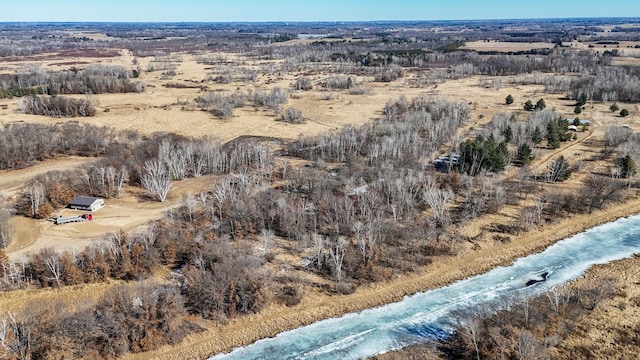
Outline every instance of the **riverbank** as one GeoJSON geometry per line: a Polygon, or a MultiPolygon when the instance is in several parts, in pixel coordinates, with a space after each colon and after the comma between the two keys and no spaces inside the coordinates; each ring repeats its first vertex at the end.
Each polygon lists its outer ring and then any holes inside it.
{"type": "Polygon", "coordinates": [[[237,347],[249,344],[259,339],[274,336],[278,333],[312,323],[322,319],[341,316],[346,313],[359,311],[397,301],[408,295],[449,284],[457,280],[479,274],[501,265],[506,265],[518,258],[542,250],[555,242],[598,225],[640,212],[640,199],[635,199],[624,204],[615,206],[589,215],[577,215],[535,231],[528,232],[507,243],[483,243],[479,250],[468,250],[455,257],[436,259],[433,264],[424,267],[421,272],[399,277],[391,281],[363,286],[353,294],[341,296],[331,296],[324,294],[306,294],[301,304],[290,308],[282,305],[272,305],[260,313],[232,320],[226,325],[221,325],[202,333],[191,336],[175,347],[165,347],[153,352],[128,355],[127,359],[203,359],[218,352],[225,352],[237,347]]]}
{"type": "Polygon", "coordinates": [[[580,318],[570,334],[558,347],[553,357],[557,359],[573,359],[587,356],[598,359],[636,359],[640,351],[640,342],[638,342],[640,326],[638,322],[640,318],[640,254],[630,258],[616,261],[609,264],[597,265],[591,268],[584,277],[574,281],[573,286],[578,287],[582,284],[608,277],[614,278],[617,285],[616,294],[613,298],[604,300],[587,316],[580,318]]]}

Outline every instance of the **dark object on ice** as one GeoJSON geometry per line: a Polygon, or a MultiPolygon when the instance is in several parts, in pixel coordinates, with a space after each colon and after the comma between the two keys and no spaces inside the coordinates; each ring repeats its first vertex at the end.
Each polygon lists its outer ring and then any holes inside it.
{"type": "Polygon", "coordinates": [[[537,278],[531,279],[526,282],[526,287],[531,286],[537,283],[546,281],[549,273],[547,272],[543,272],[545,273],[542,273],[540,278],[537,278]]]}

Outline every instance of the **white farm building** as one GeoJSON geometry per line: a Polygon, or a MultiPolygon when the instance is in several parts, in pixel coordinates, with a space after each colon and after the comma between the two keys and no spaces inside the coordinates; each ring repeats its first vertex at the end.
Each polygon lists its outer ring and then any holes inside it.
{"type": "Polygon", "coordinates": [[[90,211],[94,211],[99,209],[104,206],[104,199],[95,197],[76,196],[69,204],[68,207],[69,208],[77,210],[90,211]]]}

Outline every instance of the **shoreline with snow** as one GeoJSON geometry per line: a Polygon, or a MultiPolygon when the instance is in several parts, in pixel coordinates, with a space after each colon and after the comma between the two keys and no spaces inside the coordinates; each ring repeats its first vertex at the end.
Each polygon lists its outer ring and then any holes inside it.
{"type": "Polygon", "coordinates": [[[126,359],[143,359],[158,358],[162,359],[205,358],[253,343],[258,340],[322,320],[381,306],[402,300],[405,296],[451,284],[457,281],[484,273],[499,266],[509,265],[517,259],[543,250],[556,242],[600,225],[625,217],[640,213],[640,200],[636,199],[599,212],[566,218],[556,224],[548,225],[539,230],[529,232],[505,244],[498,244],[478,250],[469,250],[458,256],[435,260],[432,264],[424,267],[417,273],[401,276],[390,281],[362,286],[353,294],[340,296],[321,294],[307,294],[300,304],[291,308],[281,305],[272,305],[260,313],[232,320],[226,325],[220,325],[203,333],[191,336],[176,347],[166,347],[153,352],[128,355],[126,359]]]}

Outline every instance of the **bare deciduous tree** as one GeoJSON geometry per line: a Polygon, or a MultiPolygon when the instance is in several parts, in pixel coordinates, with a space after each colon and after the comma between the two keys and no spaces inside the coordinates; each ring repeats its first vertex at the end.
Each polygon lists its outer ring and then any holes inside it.
{"type": "Polygon", "coordinates": [[[337,284],[341,283],[343,276],[343,271],[342,269],[345,252],[348,245],[348,241],[343,237],[338,237],[334,245],[330,249],[330,254],[333,261],[334,269],[334,274],[337,284]]]}
{"type": "Polygon", "coordinates": [[[525,295],[522,296],[522,297],[518,299],[518,301],[523,310],[523,314],[525,327],[529,328],[529,324],[531,313],[531,300],[529,296],[525,295]]]}
{"type": "Polygon", "coordinates": [[[3,316],[0,320],[0,346],[2,346],[5,350],[9,350],[9,340],[11,328],[11,323],[10,318],[3,316]]]}
{"type": "Polygon", "coordinates": [[[27,185],[27,194],[30,206],[31,212],[32,217],[36,217],[38,213],[40,206],[44,203],[45,197],[44,198],[45,192],[45,188],[43,184],[38,181],[34,181],[27,185]]]}
{"type": "Polygon", "coordinates": [[[599,303],[604,300],[611,296],[614,292],[616,288],[616,280],[611,277],[601,277],[593,281],[592,281],[584,288],[583,288],[579,294],[579,296],[586,305],[588,309],[592,310],[596,308],[599,303]]]}
{"type": "MultiPolygon", "coordinates": [[[[223,215],[223,208],[227,202],[230,202],[234,200],[236,196],[236,193],[233,187],[230,177],[226,177],[221,179],[213,184],[211,190],[212,198],[213,196],[212,206],[217,205],[218,209],[218,218],[222,221],[223,215]]],[[[212,216],[216,213],[212,210],[212,216]]]]}
{"type": "Polygon", "coordinates": [[[324,250],[325,246],[325,237],[322,235],[315,233],[313,233],[311,237],[315,252],[317,264],[317,268],[320,269],[322,265],[322,254],[324,250]]]}
{"type": "Polygon", "coordinates": [[[468,331],[472,338],[477,360],[480,360],[480,353],[478,343],[479,321],[478,319],[474,319],[467,322],[466,327],[467,331],[468,331]]]}
{"type": "Polygon", "coordinates": [[[165,201],[172,184],[171,176],[165,164],[157,159],[145,161],[142,178],[142,186],[148,191],[150,196],[161,202],[165,201]]]}
{"type": "Polygon", "coordinates": [[[44,263],[52,275],[52,279],[56,280],[57,287],[60,288],[61,272],[60,260],[58,256],[57,255],[52,255],[44,259],[44,263]]]}
{"type": "Polygon", "coordinates": [[[586,199],[586,204],[588,207],[588,212],[590,213],[596,208],[600,209],[604,206],[606,202],[618,199],[620,191],[624,188],[624,183],[614,178],[606,176],[595,175],[591,174],[586,180],[583,194],[586,199]]]}
{"type": "Polygon", "coordinates": [[[367,248],[367,244],[365,234],[364,226],[362,222],[358,221],[353,225],[353,231],[356,239],[356,243],[363,256],[363,261],[366,261],[367,248]]]}
{"type": "Polygon", "coordinates": [[[11,240],[11,227],[9,223],[13,210],[6,198],[0,195],[0,248],[4,248],[8,245],[11,240]]]}
{"type": "Polygon", "coordinates": [[[263,255],[269,254],[273,245],[273,242],[275,238],[274,232],[271,230],[266,229],[262,229],[261,233],[259,238],[261,247],[263,252],[263,255]]]}
{"type": "Polygon", "coordinates": [[[564,181],[570,176],[571,170],[568,163],[562,155],[554,161],[552,161],[548,168],[547,181],[552,183],[558,181],[564,181]]]}
{"type": "Polygon", "coordinates": [[[448,206],[449,202],[453,197],[453,193],[449,190],[440,189],[432,177],[428,177],[422,195],[423,200],[429,205],[432,210],[434,219],[441,225],[446,225],[448,222],[448,206]]]}
{"type": "Polygon", "coordinates": [[[613,125],[608,127],[605,133],[604,137],[605,143],[607,147],[615,147],[627,141],[633,132],[629,128],[613,125]]]}
{"type": "Polygon", "coordinates": [[[189,222],[193,224],[196,224],[195,217],[196,205],[196,201],[195,197],[191,194],[185,194],[182,198],[182,204],[187,211],[187,214],[189,218],[189,222]]]}
{"type": "Polygon", "coordinates": [[[556,286],[549,289],[544,293],[549,301],[554,312],[558,313],[562,304],[568,302],[571,296],[571,292],[569,287],[565,285],[559,285],[561,286],[556,286]]]}
{"type": "Polygon", "coordinates": [[[533,228],[536,223],[536,211],[535,207],[527,206],[520,209],[520,215],[519,219],[520,227],[521,225],[524,229],[529,230],[533,228]]]}
{"type": "Polygon", "coordinates": [[[535,216],[535,222],[539,225],[542,221],[542,216],[543,212],[548,200],[546,196],[542,195],[541,196],[537,196],[534,198],[535,216]]]}
{"type": "Polygon", "coordinates": [[[544,360],[549,358],[548,354],[546,350],[540,343],[536,337],[529,331],[522,331],[518,337],[518,358],[521,360],[544,360]]]}

